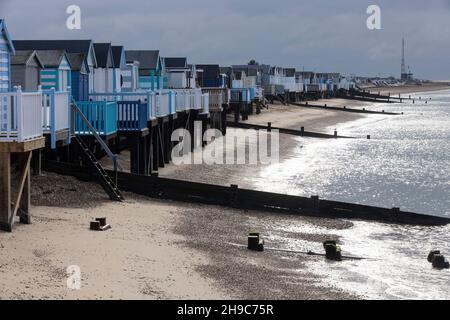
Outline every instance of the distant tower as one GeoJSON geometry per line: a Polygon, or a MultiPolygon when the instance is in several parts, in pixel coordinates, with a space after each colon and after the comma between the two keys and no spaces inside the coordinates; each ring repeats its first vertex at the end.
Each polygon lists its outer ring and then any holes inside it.
{"type": "Polygon", "coordinates": [[[401,71],[401,79],[404,80],[412,80],[413,78],[413,74],[409,71],[407,71],[407,69],[405,61],[405,40],[403,36],[402,38],[402,52],[401,71]]]}
{"type": "Polygon", "coordinates": [[[406,72],[405,55],[405,42],[403,37],[402,40],[402,52],[401,69],[401,78],[402,80],[406,80],[407,72],[406,72]]]}

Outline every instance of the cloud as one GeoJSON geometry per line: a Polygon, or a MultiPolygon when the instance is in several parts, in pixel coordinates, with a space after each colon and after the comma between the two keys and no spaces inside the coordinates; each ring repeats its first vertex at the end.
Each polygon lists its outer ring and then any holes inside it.
{"type": "Polygon", "coordinates": [[[446,40],[450,32],[450,21],[449,17],[450,1],[442,0],[430,0],[426,2],[415,0],[386,0],[368,1],[360,0],[310,1],[288,0],[271,1],[265,0],[229,0],[225,1],[203,0],[111,0],[107,1],[69,0],[42,0],[38,1],[20,0],[8,1],[0,0],[0,15],[7,19],[9,30],[15,39],[62,39],[91,38],[97,41],[110,41],[131,48],[160,49],[163,55],[186,55],[192,63],[219,63],[223,65],[244,63],[253,58],[265,63],[324,71],[328,70],[365,75],[394,74],[399,73],[401,36],[405,35],[407,43],[407,62],[418,76],[429,78],[450,78],[450,65],[447,61],[450,51],[450,43],[446,40]],[[66,7],[72,4],[78,4],[82,10],[82,30],[73,31],[65,29],[66,7]],[[379,4],[382,11],[382,30],[369,31],[366,27],[366,7],[371,4],[379,4]]]}

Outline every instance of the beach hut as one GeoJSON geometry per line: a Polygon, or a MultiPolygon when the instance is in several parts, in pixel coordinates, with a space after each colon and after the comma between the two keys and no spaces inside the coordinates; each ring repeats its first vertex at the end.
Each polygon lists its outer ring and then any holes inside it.
{"type": "Polygon", "coordinates": [[[159,50],[125,50],[126,61],[139,61],[139,85],[141,89],[159,90],[163,88],[163,64],[160,55],[159,50]]]}
{"type": "Polygon", "coordinates": [[[209,88],[207,87],[216,88],[224,87],[226,83],[226,75],[221,73],[219,65],[211,64],[198,64],[196,66],[198,83],[200,87],[209,88]]]}
{"type": "Polygon", "coordinates": [[[167,88],[174,89],[178,89],[193,88],[192,83],[195,83],[195,79],[193,79],[192,66],[188,65],[186,57],[165,57],[164,60],[165,74],[167,78],[167,88]]]}
{"type": "Polygon", "coordinates": [[[10,79],[11,71],[11,56],[15,54],[15,49],[12,42],[6,27],[6,22],[2,19],[0,19],[0,92],[8,92],[11,87],[11,77],[10,79]]]}
{"type": "Polygon", "coordinates": [[[125,55],[125,51],[123,46],[112,46],[113,62],[113,92],[121,92],[122,84],[123,86],[123,81],[122,72],[127,69],[125,55]]]}
{"type": "Polygon", "coordinates": [[[71,72],[72,84],[71,89],[72,98],[76,101],[87,101],[89,93],[89,66],[87,65],[87,61],[83,53],[69,53],[68,56],[71,67],[71,72]]]}
{"type": "Polygon", "coordinates": [[[123,69],[121,73],[122,77],[122,86],[121,91],[124,92],[133,92],[137,91],[138,88],[139,90],[139,61],[126,61],[126,65],[124,71],[123,69]]]}
{"type": "Polygon", "coordinates": [[[13,87],[20,86],[23,91],[37,91],[40,84],[41,84],[40,73],[44,67],[36,51],[30,50],[17,50],[11,61],[11,82],[13,87]]]}
{"type": "Polygon", "coordinates": [[[44,67],[40,73],[40,79],[42,87],[44,90],[53,88],[57,91],[67,91],[68,87],[71,86],[71,67],[66,52],[63,50],[37,50],[37,53],[44,67]]]}
{"type": "Polygon", "coordinates": [[[94,43],[95,55],[96,55],[97,65],[94,69],[94,92],[114,92],[114,61],[112,51],[112,47],[110,43],[94,43]]]}
{"type": "Polygon", "coordinates": [[[84,54],[89,71],[88,83],[89,91],[90,93],[94,91],[94,69],[97,64],[93,42],[92,40],[14,40],[13,43],[17,50],[64,50],[68,53],[80,53],[84,54]]]}

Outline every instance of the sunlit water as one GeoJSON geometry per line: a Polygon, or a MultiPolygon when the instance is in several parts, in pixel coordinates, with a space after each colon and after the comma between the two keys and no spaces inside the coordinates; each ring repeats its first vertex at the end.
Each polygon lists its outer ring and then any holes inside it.
{"type": "MultiPolygon", "coordinates": [[[[337,129],[339,133],[360,138],[349,140],[318,140],[298,138],[299,146],[291,158],[261,170],[261,179],[254,183],[258,189],[301,195],[319,195],[326,199],[360,203],[386,207],[400,207],[404,210],[442,216],[450,216],[450,90],[412,95],[417,101],[401,104],[377,105],[365,108],[405,113],[398,116],[371,115],[363,119],[341,125],[337,129]],[[425,105],[424,97],[431,98],[425,105]],[[372,135],[370,141],[365,138],[368,134],[372,135]]],[[[355,221],[354,227],[344,230],[321,230],[308,225],[286,226],[290,231],[308,233],[329,232],[341,236],[343,251],[348,254],[374,258],[370,260],[329,263],[321,261],[312,262],[312,270],[326,276],[326,281],[339,288],[370,298],[407,299],[450,299],[450,270],[434,271],[426,259],[429,249],[439,249],[450,258],[450,226],[434,228],[394,226],[378,223],[355,221]]],[[[294,240],[290,242],[293,249],[311,248],[320,251],[320,244],[294,240]]]]}

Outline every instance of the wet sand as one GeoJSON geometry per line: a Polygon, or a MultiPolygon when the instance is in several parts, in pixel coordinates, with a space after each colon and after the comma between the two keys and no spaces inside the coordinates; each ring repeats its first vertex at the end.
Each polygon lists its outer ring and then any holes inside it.
{"type": "MultiPolygon", "coordinates": [[[[306,131],[311,131],[332,134],[332,131],[326,130],[330,127],[339,127],[339,124],[359,119],[364,116],[360,114],[330,110],[306,108],[292,105],[271,104],[268,110],[263,110],[262,114],[251,116],[246,123],[261,125],[267,125],[268,122],[272,122],[272,126],[281,128],[298,129],[303,126],[306,131]]],[[[341,99],[324,99],[311,102],[311,104],[320,105],[326,104],[330,106],[342,107],[345,106],[352,107],[365,106],[365,102],[341,99]]]]}

